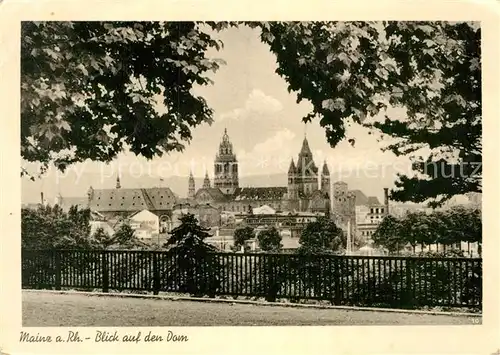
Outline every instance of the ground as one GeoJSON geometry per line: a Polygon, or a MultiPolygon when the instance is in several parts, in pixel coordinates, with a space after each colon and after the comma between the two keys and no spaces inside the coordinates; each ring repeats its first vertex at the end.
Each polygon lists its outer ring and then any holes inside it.
{"type": "Polygon", "coordinates": [[[260,306],[244,304],[216,303],[189,301],[175,301],[160,299],[123,298],[115,297],[102,297],[72,294],[58,294],[39,292],[23,292],[23,326],[29,327],[58,326],[70,327],[75,326],[238,326],[259,326],[340,325],[445,325],[476,324],[480,318],[439,315],[408,314],[402,313],[329,309],[297,308],[277,306],[260,306]]]}

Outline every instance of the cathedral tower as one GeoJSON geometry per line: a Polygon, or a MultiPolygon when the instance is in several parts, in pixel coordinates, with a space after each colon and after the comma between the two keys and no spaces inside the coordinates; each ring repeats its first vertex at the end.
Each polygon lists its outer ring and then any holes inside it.
{"type": "Polygon", "coordinates": [[[227,133],[227,129],[225,129],[214,164],[214,187],[219,188],[223,194],[230,194],[234,193],[234,190],[239,187],[238,168],[238,163],[235,155],[233,152],[233,147],[230,141],[227,133]]]}
{"type": "Polygon", "coordinates": [[[190,172],[189,180],[188,191],[188,198],[194,198],[195,194],[195,183],[194,178],[192,172],[190,172]]]}
{"type": "Polygon", "coordinates": [[[321,177],[321,189],[323,193],[331,194],[330,193],[330,174],[326,161],[326,159],[323,165],[321,177]]]}
{"type": "Polygon", "coordinates": [[[299,154],[296,168],[296,172],[298,189],[299,193],[302,193],[306,196],[310,195],[314,191],[318,190],[318,169],[315,164],[313,158],[306,136],[304,138],[301,150],[299,154]]]}
{"type": "Polygon", "coordinates": [[[288,172],[288,197],[290,200],[294,200],[298,198],[297,188],[296,181],[296,167],[293,159],[292,158],[288,172]]]}
{"type": "Polygon", "coordinates": [[[208,172],[206,172],[206,173],[203,184],[203,188],[211,188],[211,184],[208,174],[208,172]]]}

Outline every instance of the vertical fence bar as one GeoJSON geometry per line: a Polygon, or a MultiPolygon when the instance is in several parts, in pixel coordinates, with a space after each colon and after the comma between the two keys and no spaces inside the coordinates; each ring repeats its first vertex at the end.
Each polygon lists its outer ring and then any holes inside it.
{"type": "Polygon", "coordinates": [[[55,256],[54,254],[55,260],[55,289],[57,290],[61,290],[61,256],[59,251],[55,251],[55,256]]]}
{"type": "Polygon", "coordinates": [[[160,286],[160,275],[159,260],[159,256],[157,252],[154,252],[152,256],[153,258],[153,291],[154,295],[158,295],[159,294],[160,286]]]}
{"type": "Polygon", "coordinates": [[[102,286],[103,290],[105,293],[109,292],[109,278],[108,259],[108,255],[107,251],[102,251],[101,256],[101,262],[103,275],[103,282],[102,286]]]}

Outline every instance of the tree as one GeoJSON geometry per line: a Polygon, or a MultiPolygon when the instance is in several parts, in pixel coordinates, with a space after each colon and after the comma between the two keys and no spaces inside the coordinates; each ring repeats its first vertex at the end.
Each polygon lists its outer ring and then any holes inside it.
{"type": "Polygon", "coordinates": [[[259,232],[257,236],[259,247],[262,251],[274,252],[279,251],[282,247],[282,243],[281,245],[282,238],[279,232],[275,227],[272,227],[259,232]]]}
{"type": "Polygon", "coordinates": [[[438,206],[454,195],[482,191],[482,146],[480,26],[476,23],[454,22],[399,22],[275,22],[250,24],[261,29],[261,38],[277,56],[278,67],[276,72],[288,82],[288,90],[297,92],[297,101],[308,100],[313,106],[312,112],[303,118],[307,122],[318,116],[320,125],[325,128],[328,141],[333,147],[346,137],[354,145],[356,140],[346,136],[346,127],[352,123],[365,125],[394,140],[384,148],[398,155],[407,155],[412,159],[415,176],[400,174],[394,191],[390,191],[393,200],[421,202],[429,200],[431,205],[438,206]],[[399,117],[389,117],[388,106],[404,108],[405,113],[399,117]],[[385,121],[373,120],[378,114],[385,114],[385,121]],[[420,152],[430,151],[428,158],[421,158],[420,152]]]}
{"type": "Polygon", "coordinates": [[[372,236],[372,239],[375,245],[386,248],[391,253],[398,251],[405,245],[407,241],[403,238],[402,233],[401,226],[401,221],[397,218],[388,214],[377,227],[375,231],[372,236]]]}
{"type": "Polygon", "coordinates": [[[84,210],[79,210],[73,206],[67,214],[58,206],[46,206],[40,205],[37,210],[27,209],[21,209],[21,243],[23,248],[28,249],[88,249],[92,248],[92,242],[90,238],[90,212],[88,209],[84,210]]]}
{"type": "Polygon", "coordinates": [[[434,231],[431,230],[431,225],[430,220],[432,217],[427,215],[425,212],[415,212],[411,213],[408,213],[405,217],[400,220],[399,232],[404,240],[412,246],[414,253],[416,244],[427,245],[434,241],[432,240],[434,231]]]}
{"type": "Polygon", "coordinates": [[[240,249],[242,245],[243,246],[246,252],[249,248],[249,247],[246,243],[246,242],[255,238],[255,232],[253,228],[249,226],[246,226],[241,228],[237,228],[234,233],[234,245],[235,249],[240,249]]]}
{"type": "Polygon", "coordinates": [[[315,254],[322,253],[329,253],[337,251],[346,246],[346,240],[344,232],[331,220],[325,218],[321,218],[316,221],[308,223],[302,232],[299,240],[300,246],[298,250],[301,253],[315,254]]]}
{"type": "Polygon", "coordinates": [[[124,221],[126,222],[120,224],[118,228],[112,236],[107,235],[107,233],[98,233],[99,229],[98,228],[93,236],[96,241],[99,248],[110,249],[129,249],[143,248],[147,246],[145,243],[138,239],[133,229],[128,222],[124,221]]]}
{"type": "Polygon", "coordinates": [[[88,159],[109,162],[120,152],[126,148],[138,155],[150,158],[172,151],[181,151],[191,138],[191,128],[203,123],[212,121],[213,113],[203,98],[192,94],[192,88],[196,85],[207,85],[211,83],[208,72],[217,70],[223,61],[206,57],[206,51],[211,48],[219,49],[222,44],[208,34],[209,29],[218,30],[228,25],[223,23],[171,22],[23,22],[21,42],[21,155],[26,161],[43,163],[43,170],[52,162],[62,171],[70,164],[88,159]],[[158,96],[165,107],[163,114],[156,109],[158,96]]]}
{"type": "Polygon", "coordinates": [[[210,294],[214,294],[217,284],[215,269],[218,268],[215,259],[211,257],[211,253],[216,251],[216,248],[205,242],[205,239],[212,236],[208,233],[209,229],[203,228],[193,214],[185,214],[179,218],[181,224],[170,232],[170,237],[164,246],[169,249],[170,253],[175,256],[176,261],[171,270],[166,270],[165,275],[167,279],[180,284],[179,287],[181,292],[185,292],[196,295],[210,294]],[[178,276],[183,274],[183,278],[178,276]]]}
{"type": "Polygon", "coordinates": [[[105,249],[114,243],[113,242],[112,238],[102,227],[98,227],[100,228],[97,228],[92,236],[98,246],[100,246],[105,249]]]}

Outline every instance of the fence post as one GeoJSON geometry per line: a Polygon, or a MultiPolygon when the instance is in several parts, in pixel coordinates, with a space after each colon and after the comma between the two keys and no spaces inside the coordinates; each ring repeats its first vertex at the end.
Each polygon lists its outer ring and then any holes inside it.
{"type": "Polygon", "coordinates": [[[108,258],[108,254],[106,250],[105,250],[101,252],[102,273],[102,278],[103,286],[102,284],[103,292],[105,293],[109,292],[109,277],[108,258]]]}
{"type": "Polygon", "coordinates": [[[412,272],[414,269],[414,263],[411,257],[406,259],[406,290],[406,295],[405,305],[409,307],[409,308],[413,308],[414,304],[413,294],[412,289],[413,284],[412,279],[412,272]]]}
{"type": "Polygon", "coordinates": [[[334,304],[339,306],[340,302],[340,278],[339,265],[339,261],[336,257],[332,260],[334,260],[334,274],[333,272],[334,278],[334,304]]]}
{"type": "Polygon", "coordinates": [[[270,302],[274,302],[276,301],[277,291],[277,282],[275,272],[276,272],[275,267],[274,259],[274,255],[270,254],[272,255],[266,255],[265,260],[267,259],[266,266],[266,271],[267,275],[266,279],[267,283],[266,288],[267,288],[266,297],[266,301],[270,302]]]}
{"type": "Polygon", "coordinates": [[[55,289],[57,290],[61,290],[61,258],[60,251],[56,250],[55,253],[55,289]]]}
{"type": "Polygon", "coordinates": [[[159,294],[160,286],[160,275],[158,259],[158,254],[157,252],[153,252],[153,291],[154,295],[158,295],[159,294]]]}

